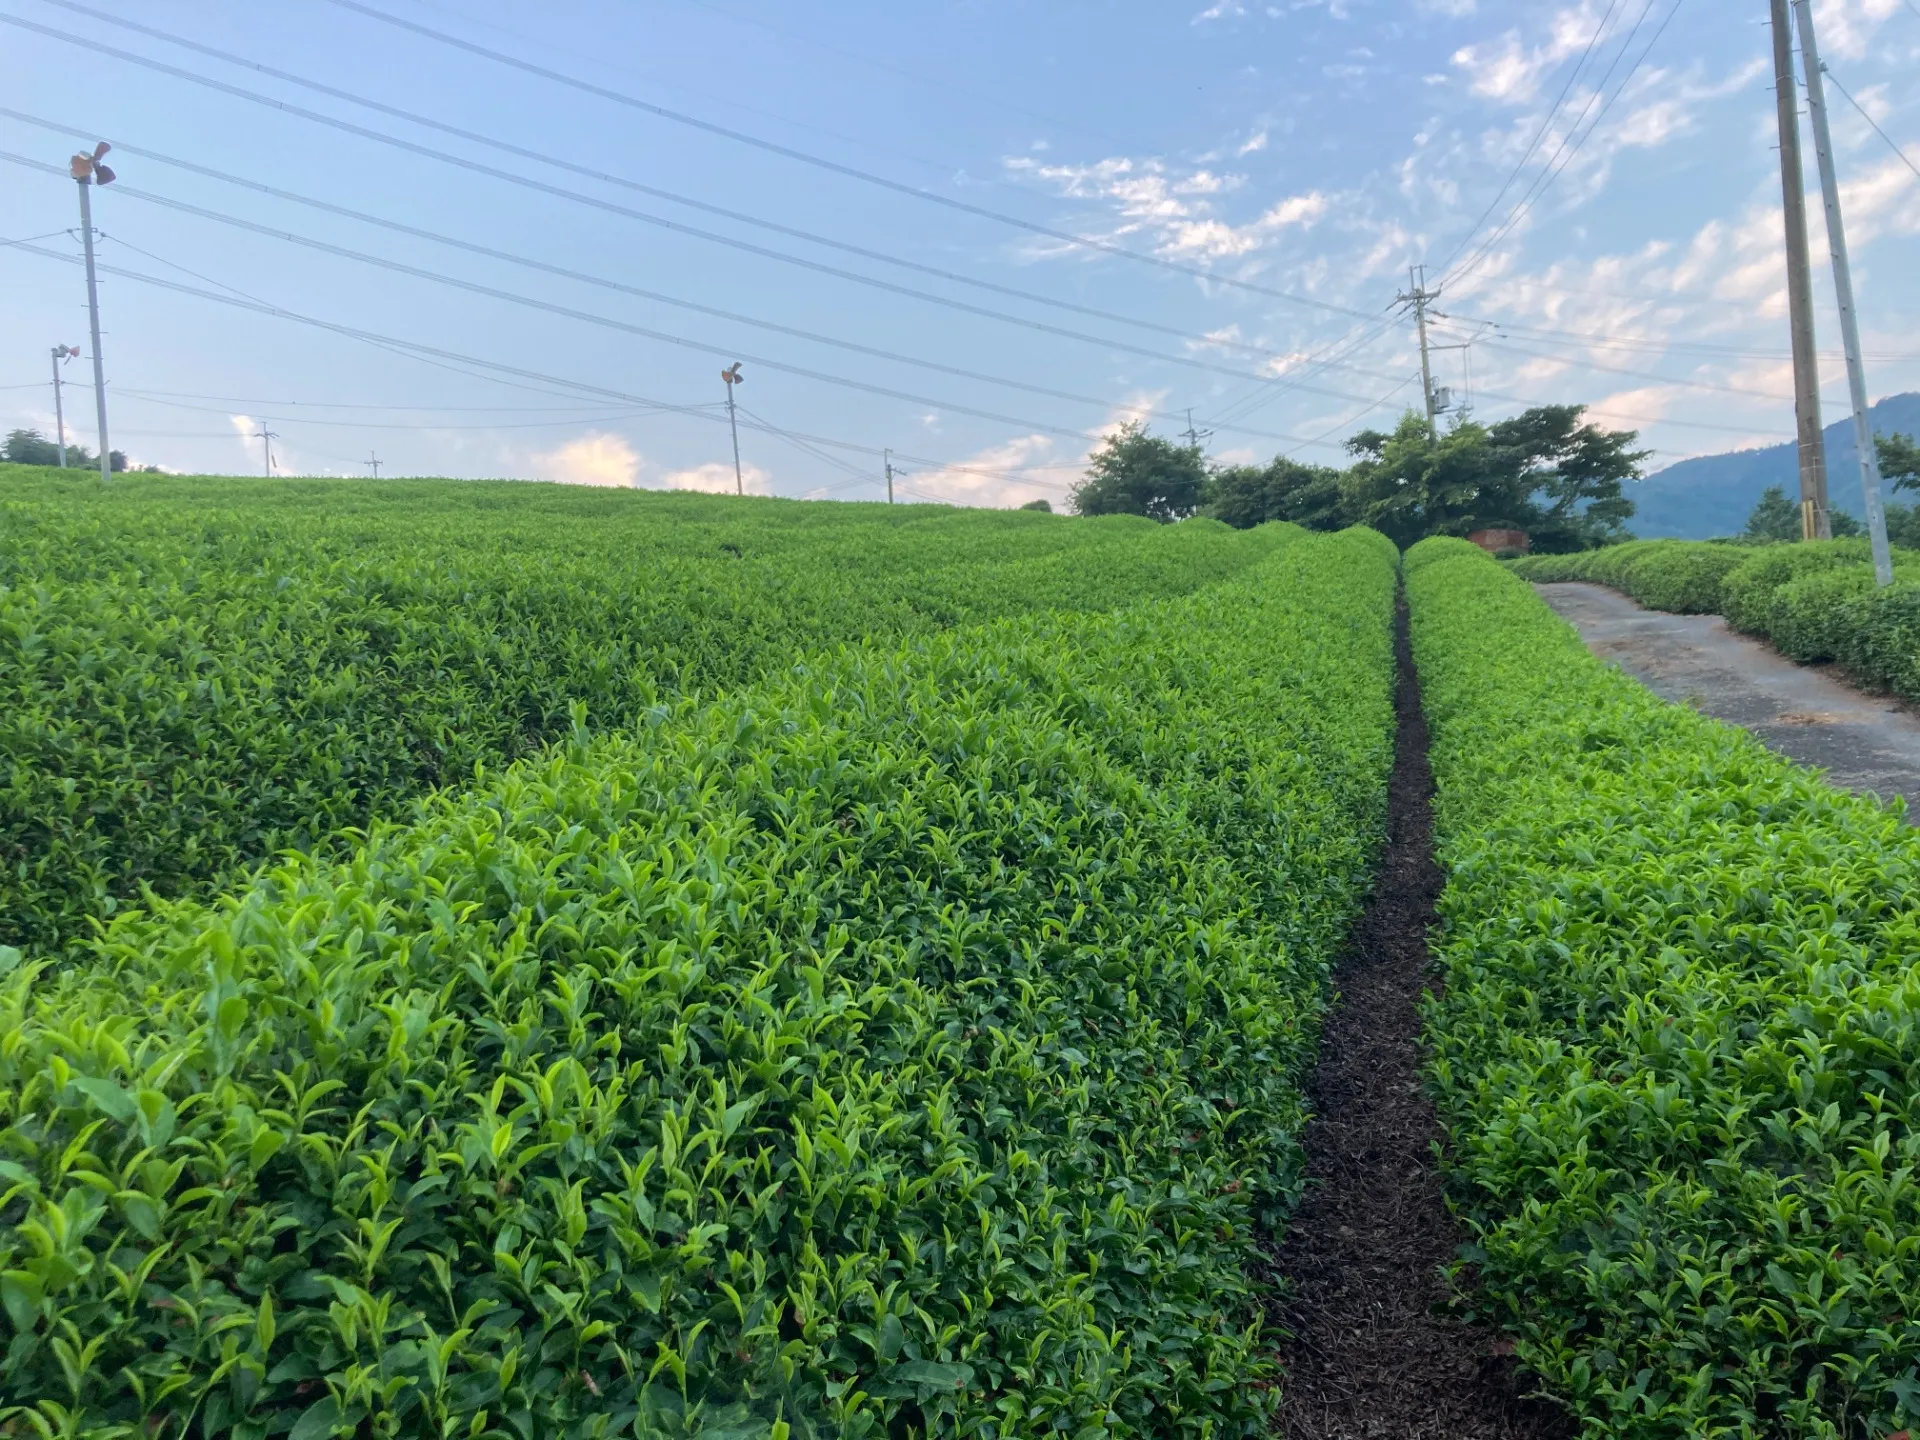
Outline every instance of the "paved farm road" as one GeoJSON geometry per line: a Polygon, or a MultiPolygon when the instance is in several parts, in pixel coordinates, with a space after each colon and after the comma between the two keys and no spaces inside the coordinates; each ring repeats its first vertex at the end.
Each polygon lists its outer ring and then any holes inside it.
{"type": "Polygon", "coordinates": [[[1910,822],[1920,824],[1920,719],[1887,699],[1863,694],[1819,669],[1796,665],[1762,644],[1731,630],[1721,617],[1650,612],[1612,589],[1584,583],[1541,584],[1535,588],[1559,614],[1576,626],[1591,650],[1634,675],[1662,697],[1749,729],[1769,747],[1796,761],[1828,770],[1831,783],[1885,797],[1906,796],[1910,822]]]}

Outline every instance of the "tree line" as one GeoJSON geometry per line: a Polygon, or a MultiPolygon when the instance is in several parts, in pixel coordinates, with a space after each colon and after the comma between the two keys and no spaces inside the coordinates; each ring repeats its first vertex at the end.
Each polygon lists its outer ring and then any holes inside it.
{"type": "MultiPolygon", "coordinates": [[[[60,463],[60,445],[37,430],[17,429],[8,432],[0,446],[0,461],[13,464],[57,467],[60,463]]],[[[97,456],[82,445],[72,444],[66,446],[67,466],[76,469],[97,468],[97,456]]],[[[114,472],[123,472],[129,469],[127,456],[119,449],[109,451],[110,468],[114,472]]],[[[158,467],[138,467],[144,470],[154,470],[158,467]]]]}
{"type": "Polygon", "coordinates": [[[1280,519],[1322,531],[1367,524],[1404,547],[1432,535],[1465,535],[1487,529],[1523,529],[1535,550],[1556,553],[1591,548],[1629,538],[1625,523],[1635,510],[1623,484],[1639,477],[1647,451],[1636,449],[1637,431],[1608,431],[1583,419],[1583,405],[1540,406],[1490,426],[1463,417],[1442,431],[1431,429],[1425,417],[1409,411],[1392,431],[1362,430],[1344,444],[1351,463],[1343,468],[1306,464],[1281,455],[1264,465],[1211,465],[1197,446],[1176,444],[1133,423],[1106,439],[1070,499],[1078,515],[1139,514],[1166,522],[1206,514],[1240,528],[1280,519]]]}

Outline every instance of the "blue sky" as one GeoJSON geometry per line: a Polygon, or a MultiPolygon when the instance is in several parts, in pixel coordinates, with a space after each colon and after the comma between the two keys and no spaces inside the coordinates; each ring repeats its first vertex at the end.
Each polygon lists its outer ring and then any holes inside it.
{"type": "MultiPolygon", "coordinates": [[[[820,3],[368,0],[373,9],[807,157],[798,158],[502,64],[331,0],[88,0],[0,0],[0,13],[86,41],[0,24],[0,105],[55,128],[0,116],[0,151],[59,166],[83,137],[114,140],[120,182],[95,197],[104,263],[341,327],[332,330],[115,275],[103,291],[114,443],[171,469],[258,472],[263,422],[287,471],[417,473],[732,489],[722,366],[744,360],[742,448],[749,488],[778,494],[878,498],[883,449],[899,456],[902,499],[1059,503],[1097,436],[1131,416],[1171,434],[1191,411],[1216,457],[1340,461],[1339,439],[1418,400],[1413,327],[1392,308],[1416,261],[1444,284],[1436,340],[1438,378],[1488,420],[1540,401],[1584,401],[1604,423],[1641,430],[1661,462],[1792,434],[1766,5],[1752,0],[1588,0],[1569,6],[1496,0],[820,3]],[[266,104],[123,58],[115,50],[258,94],[266,104]],[[235,57],[225,60],[113,22],[133,22],[235,57]],[[525,178],[520,186],[407,145],[525,178]]],[[[1832,96],[1873,394],[1920,387],[1920,177],[1837,93],[1832,96]]],[[[9,162],[0,191],[0,234],[56,253],[0,246],[7,307],[0,426],[51,426],[48,349],[86,338],[71,180],[9,162]]],[[[1815,7],[1831,73],[1920,165],[1920,12],[1910,0],[1829,0],[1815,7]]],[[[1817,274],[1828,421],[1845,413],[1830,279],[1817,274]]],[[[66,411],[74,440],[94,443],[85,361],[73,364],[66,411]]]]}

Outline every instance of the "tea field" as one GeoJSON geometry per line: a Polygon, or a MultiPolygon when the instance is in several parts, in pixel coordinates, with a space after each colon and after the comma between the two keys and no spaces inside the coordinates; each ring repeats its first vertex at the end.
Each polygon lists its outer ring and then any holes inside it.
{"type": "MultiPolygon", "coordinates": [[[[941,603],[1029,613],[959,628],[921,620],[800,658],[774,643],[728,688],[654,682],[620,726],[564,729],[557,743],[312,851],[287,854],[220,895],[127,908],[65,957],[15,958],[0,985],[0,1288],[14,1335],[0,1366],[9,1435],[499,1435],[1264,1434],[1277,1391],[1253,1273],[1298,1188],[1302,1096],[1331,958],[1370,881],[1390,752],[1395,551],[1371,532],[1319,535],[852,514],[863,544],[957,562],[975,527],[998,530],[941,603]],[[1169,596],[1091,610],[1106,585],[1154,586],[1169,596]]],[[[823,578],[828,553],[777,531],[777,507],[719,504],[719,534],[784,556],[749,574],[821,602],[795,624],[855,626],[831,601],[869,585],[876,610],[943,592],[868,555],[823,578]]],[[[469,538],[418,562],[466,576],[531,575],[469,538]]],[[[242,634],[248,605],[205,595],[176,570],[174,607],[242,634]]],[[[269,550],[308,522],[261,521],[245,553],[269,550]]],[[[172,522],[226,545],[223,511],[172,522]]],[[[387,542],[392,587],[405,590],[410,540],[387,542]]],[[[94,565],[96,581],[133,596],[135,570],[94,565]]],[[[137,526],[115,523],[112,543],[143,556],[137,526]]],[[[342,591],[364,557],[338,558],[342,591]]]]}
{"type": "Polygon", "coordinates": [[[1043,515],[872,505],[826,506],[501,483],[266,481],[125,476],[109,488],[49,471],[0,466],[0,945],[53,950],[143,893],[204,894],[281,850],[311,848],[438,787],[461,785],[573,732],[628,727],[669,695],[725,690],[846,640],[931,633],[961,623],[1049,611],[1106,610],[1142,597],[1180,595],[1236,574],[1286,542],[1286,526],[1241,533],[1212,522],[1166,529],[1132,516],[1077,524],[1043,515]]]}
{"type": "MultiPolygon", "coordinates": [[[[1920,839],[1890,815],[1600,665],[1518,577],[1463,541],[1427,540],[1402,557],[1380,535],[522,486],[130,477],[113,485],[0,469],[0,1327],[0,1440],[489,1440],[1254,1437],[1297,1432],[1278,1355],[1279,1239],[1296,1218],[1319,1037],[1371,891],[1417,883],[1380,860],[1412,730],[1396,724],[1396,602],[1403,596],[1431,746],[1439,899],[1433,992],[1393,1024],[1425,1045],[1426,1082],[1462,1256],[1456,1280],[1488,1364],[1559,1407],[1544,1435],[1889,1440],[1920,1422],[1920,839]]],[[[1724,557],[1664,552],[1648,572],[1679,594],[1784,593],[1827,572],[1746,579],[1724,557]]]]}

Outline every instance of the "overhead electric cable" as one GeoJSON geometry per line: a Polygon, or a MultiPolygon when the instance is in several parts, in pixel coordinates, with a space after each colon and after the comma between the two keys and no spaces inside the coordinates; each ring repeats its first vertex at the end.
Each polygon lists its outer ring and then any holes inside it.
{"type": "MultiPolygon", "coordinates": [[[[662,332],[593,311],[582,310],[361,251],[168,198],[122,184],[117,193],[320,252],[575,320],[720,357],[730,356],[777,371],[885,397],[995,421],[1080,436],[1085,432],[982,410],[948,400],[925,396],[784,362],[731,347],[662,332]]],[[[964,369],[782,326],[730,314],[726,317],[899,363],[909,364],[976,381],[1106,410],[1114,408],[1114,401],[964,369]]],[[[0,160],[45,172],[63,173],[59,167],[0,150],[0,160]]],[[[1293,443],[1299,438],[1235,425],[1241,433],[1293,443]]],[[[1180,419],[1174,412],[1147,411],[1157,419],[1180,419]]],[[[560,271],[599,284],[595,277],[560,271]]]]}
{"type": "MultiPolygon", "coordinates": [[[[653,301],[832,345],[859,350],[894,361],[917,364],[922,362],[808,331],[709,306],[479,244],[290,191],[211,167],[123,144],[118,149],[198,175],[320,211],[464,251],[653,301]]],[[[1100,347],[1162,362],[1253,381],[1264,387],[1303,391],[1348,400],[1356,398],[1338,391],[1322,390],[1286,375],[1264,376],[1188,356],[1169,354],[996,312],[979,312],[1019,325],[1100,347]]],[[[182,202],[124,186],[121,192],[175,209],[183,208],[182,202]]],[[[79,130],[31,117],[21,117],[0,107],[0,113],[68,135],[79,135],[79,130]]],[[[219,220],[217,215],[188,206],[187,211],[219,220]]],[[[952,371],[973,378],[984,378],[967,371],[952,371]]]]}
{"type": "Polygon", "coordinates": [[[1823,67],[1824,78],[1835,87],[1875,132],[1916,176],[1920,178],[1920,170],[1902,147],[1896,143],[1834,75],[1830,69],[1823,67]]]}
{"type": "MultiPolygon", "coordinates": [[[[934,204],[1068,244],[1094,250],[1173,272],[1333,313],[1371,319],[1361,312],[1309,297],[1218,274],[1205,269],[1094,238],[1057,229],[943,195],[696,117],[490,48],[354,0],[324,0],[329,3],[491,61],[609,101],[801,163],[934,204]]],[[[71,0],[44,0],[69,6],[71,0]]]]}
{"type": "MultiPolygon", "coordinates": [[[[1103,337],[1095,336],[924,291],[753,244],[677,222],[592,196],[469,160],[462,157],[310,111],[157,62],[106,47],[99,47],[114,55],[198,83],[349,133],[525,188],[655,226],[862,285],[985,318],[1149,358],[1241,375],[1247,372],[1229,370],[1187,357],[1172,356],[1103,337]]],[[[1186,331],[1067,302],[1056,301],[1036,293],[982,281],[867,250],[723,210],[719,213],[879,260],[927,272],[962,283],[1075,312],[1170,335],[1194,345],[1210,345],[1281,359],[1275,351],[1218,337],[1198,336],[1186,331]]],[[[114,142],[120,151],[303,203],[322,206],[324,202],[313,201],[249,180],[123,142],[114,142]]],[[[0,106],[0,116],[63,134],[78,134],[74,127],[0,106]]],[[[503,148],[568,169],[583,168],[509,146],[503,148]]],[[[1270,382],[1282,390],[1298,388],[1300,383],[1277,378],[1270,382]]],[[[1346,368],[1310,358],[1302,362],[1303,369],[1326,365],[1332,368],[1346,368]]],[[[634,189],[655,193],[650,187],[634,185],[634,189]]],[[[12,22],[14,18],[0,14],[0,22],[12,22]]],[[[409,117],[422,124],[434,123],[419,117],[409,117]]],[[[342,214],[358,215],[353,211],[339,210],[342,214]]],[[[76,37],[60,36],[80,44],[76,37]]],[[[680,200],[695,206],[700,202],[680,200]]]]}
{"type": "Polygon", "coordinates": [[[1551,127],[1617,8],[1620,0],[1611,0],[1553,103],[1549,108],[1534,136],[1494,197],[1438,269],[1443,273],[1472,241],[1530,162],[1551,127]]]}
{"type": "MultiPolygon", "coordinates": [[[[1683,5],[1685,0],[1674,0],[1671,8],[1616,89],[1605,98],[1598,113],[1584,131],[1578,131],[1578,121],[1563,139],[1560,148],[1503,224],[1460,268],[1443,277],[1442,285],[1453,284],[1473,270],[1531,209],[1534,203],[1570,165],[1588,139],[1598,130],[1613,106],[1631,83],[1683,5]],[[1563,151],[1566,157],[1556,170],[1553,166],[1563,151]]],[[[1600,83],[1594,95],[1599,96],[1620,60],[1631,46],[1633,39],[1658,0],[1647,0],[1647,4],[1600,83]]]]}

